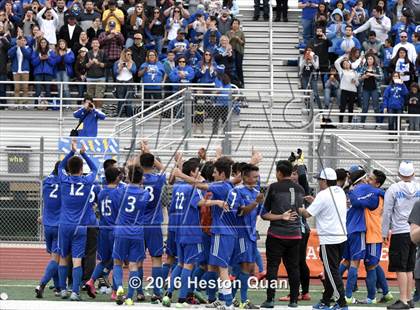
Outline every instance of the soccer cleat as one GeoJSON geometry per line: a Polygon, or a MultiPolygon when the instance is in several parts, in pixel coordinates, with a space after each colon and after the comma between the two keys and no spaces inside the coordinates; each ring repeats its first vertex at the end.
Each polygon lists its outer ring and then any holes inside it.
{"type": "Polygon", "coordinates": [[[176,303],[175,308],[182,309],[186,308],[190,308],[191,306],[186,302],[182,302],[184,303],[176,303]]]}
{"type": "Polygon", "coordinates": [[[40,298],[43,298],[43,294],[45,286],[41,285],[39,285],[35,288],[36,298],[42,299],[40,298]]]}
{"type": "Polygon", "coordinates": [[[274,301],[264,301],[260,306],[260,308],[274,308],[274,301]]]}
{"type": "Polygon", "coordinates": [[[299,305],[295,302],[292,302],[288,304],[288,307],[291,308],[297,308],[298,306],[299,305]]]}
{"type": "Polygon", "coordinates": [[[235,308],[233,304],[229,305],[231,306],[222,305],[217,307],[217,310],[235,310],[235,308]]]}
{"type": "Polygon", "coordinates": [[[116,300],[115,300],[117,304],[118,305],[122,305],[124,302],[124,290],[122,286],[121,286],[119,287],[118,288],[116,294],[116,300]]]}
{"type": "Polygon", "coordinates": [[[60,290],[56,289],[54,289],[54,296],[57,297],[61,297],[60,292],[60,290]]]}
{"type": "Polygon", "coordinates": [[[166,307],[170,307],[171,305],[171,300],[168,296],[164,296],[162,300],[162,306],[166,307]]]}
{"type": "Polygon", "coordinates": [[[215,300],[215,301],[209,304],[207,304],[206,303],[205,308],[218,308],[219,306],[223,306],[222,302],[218,301],[220,300],[215,300]]]}
{"type": "Polygon", "coordinates": [[[86,282],[85,287],[86,285],[86,290],[89,297],[94,298],[96,298],[96,291],[93,279],[90,279],[90,280],[86,282]]]}
{"type": "Polygon", "coordinates": [[[278,300],[279,301],[283,302],[287,302],[290,301],[290,295],[286,295],[288,296],[279,297],[278,300]]]}
{"type": "Polygon", "coordinates": [[[409,307],[411,308],[415,308],[415,302],[413,300],[409,300],[408,303],[409,307]]]}
{"type": "Polygon", "coordinates": [[[200,303],[201,304],[207,304],[207,302],[206,298],[202,295],[200,291],[194,291],[194,296],[200,303]]]}
{"type": "Polygon", "coordinates": [[[162,296],[154,295],[152,295],[151,298],[151,304],[158,304],[162,303],[162,296]]]}
{"type": "Polygon", "coordinates": [[[129,306],[133,306],[134,305],[134,301],[130,298],[127,298],[124,302],[125,305],[129,306]]]}
{"type": "Polygon", "coordinates": [[[198,305],[200,304],[199,300],[198,300],[193,296],[189,296],[188,298],[187,296],[186,302],[187,304],[192,305],[198,305]]]}
{"type": "Polygon", "coordinates": [[[253,304],[253,303],[248,300],[244,303],[241,303],[239,307],[241,309],[259,309],[261,308],[257,306],[253,304]]]}
{"type": "Polygon", "coordinates": [[[306,294],[300,294],[298,298],[298,300],[306,301],[310,301],[311,299],[311,295],[308,293],[304,293],[306,294]]]}
{"type": "Polygon", "coordinates": [[[145,295],[141,294],[142,293],[137,293],[137,302],[145,302],[146,300],[145,295]]]}
{"type": "Polygon", "coordinates": [[[69,298],[69,294],[68,294],[67,290],[61,290],[60,295],[62,299],[67,299],[69,298]]]}
{"type": "Polygon", "coordinates": [[[324,310],[329,309],[331,308],[327,305],[321,302],[312,306],[312,309],[317,310],[324,310]]]}
{"type": "Polygon", "coordinates": [[[114,301],[117,299],[116,291],[113,290],[111,294],[111,300],[114,301]]]}
{"type": "Polygon", "coordinates": [[[232,304],[233,304],[235,308],[240,307],[241,303],[237,298],[235,298],[232,300],[232,304]]]}
{"type": "Polygon", "coordinates": [[[377,302],[376,298],[372,299],[368,298],[365,299],[360,301],[358,301],[358,303],[363,304],[377,304],[377,302]]]}
{"type": "Polygon", "coordinates": [[[357,304],[357,300],[353,297],[345,297],[345,299],[348,305],[349,304],[357,304]]]}
{"type": "Polygon", "coordinates": [[[386,303],[392,301],[394,298],[392,294],[390,293],[392,292],[388,292],[387,294],[382,296],[382,297],[379,301],[379,303],[386,303]]]}
{"type": "Polygon", "coordinates": [[[329,309],[334,310],[348,310],[348,306],[347,305],[343,306],[340,306],[340,305],[336,303],[336,304],[329,309]]]}
{"type": "Polygon", "coordinates": [[[410,306],[408,304],[404,303],[400,300],[398,300],[393,304],[388,306],[387,309],[392,310],[406,309],[410,309],[410,306]]]}
{"type": "Polygon", "coordinates": [[[82,301],[82,299],[80,295],[74,292],[72,292],[70,296],[70,300],[73,301],[82,301]]]}

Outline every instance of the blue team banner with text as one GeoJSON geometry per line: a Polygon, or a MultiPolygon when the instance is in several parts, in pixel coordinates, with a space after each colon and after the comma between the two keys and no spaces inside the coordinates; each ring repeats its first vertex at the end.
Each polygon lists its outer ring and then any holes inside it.
{"type": "Polygon", "coordinates": [[[118,161],[119,147],[119,143],[117,139],[109,138],[87,137],[75,137],[69,138],[65,138],[60,138],[58,142],[58,147],[59,151],[64,154],[60,154],[60,160],[62,160],[67,153],[71,150],[71,143],[73,139],[77,139],[77,147],[79,151],[83,144],[86,149],[86,153],[90,156],[102,174],[102,166],[104,161],[108,159],[114,159],[118,161]]]}

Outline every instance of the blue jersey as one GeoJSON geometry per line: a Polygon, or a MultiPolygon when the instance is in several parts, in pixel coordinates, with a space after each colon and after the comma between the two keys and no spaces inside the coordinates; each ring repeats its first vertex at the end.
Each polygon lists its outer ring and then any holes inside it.
{"type": "Polygon", "coordinates": [[[43,225],[50,226],[58,226],[59,216],[60,218],[61,200],[61,194],[59,177],[53,174],[52,174],[44,179],[43,184],[43,206],[42,221],[43,225]]]}
{"type": "Polygon", "coordinates": [[[183,213],[181,211],[187,205],[191,198],[193,191],[193,186],[183,181],[177,181],[173,186],[172,196],[171,203],[169,209],[169,214],[168,231],[177,233],[177,228],[181,222],[183,213]]]}
{"type": "Polygon", "coordinates": [[[118,189],[121,193],[120,209],[116,221],[116,226],[114,229],[114,235],[117,236],[130,239],[144,239],[143,222],[145,209],[150,198],[149,192],[137,186],[129,184],[126,189],[118,189]]]}
{"type": "Polygon", "coordinates": [[[256,189],[260,186],[251,188],[243,185],[238,185],[240,186],[236,186],[234,190],[237,194],[235,201],[233,201],[235,207],[238,211],[237,221],[238,237],[248,237],[250,240],[255,241],[257,240],[256,228],[256,224],[257,218],[260,213],[262,209],[262,204],[257,205],[250,213],[243,215],[241,213],[241,208],[246,206],[250,204],[255,201],[260,192],[256,189]]]}
{"type": "Polygon", "coordinates": [[[359,184],[352,190],[348,194],[351,206],[347,212],[347,219],[346,223],[348,235],[355,232],[366,232],[365,211],[366,208],[373,210],[377,208],[379,201],[379,197],[381,194],[381,190],[374,187],[368,184],[359,184]]]}
{"type": "Polygon", "coordinates": [[[100,192],[98,196],[98,202],[100,217],[99,221],[100,227],[107,226],[114,227],[119,212],[121,200],[121,196],[123,193],[119,184],[116,188],[112,188],[105,186],[100,192]]]}
{"type": "Polygon", "coordinates": [[[237,209],[232,204],[235,193],[234,192],[231,196],[230,193],[233,188],[232,182],[227,181],[221,182],[214,182],[210,184],[208,191],[213,193],[212,200],[221,200],[229,203],[228,198],[232,199],[231,200],[229,206],[231,209],[227,212],[218,206],[214,205],[211,207],[212,219],[212,225],[211,232],[212,234],[231,235],[236,235],[236,230],[235,226],[237,209]]]}
{"type": "Polygon", "coordinates": [[[95,226],[99,224],[98,223],[94,209],[94,204],[98,205],[98,196],[101,189],[100,185],[96,182],[92,185],[92,189],[90,193],[88,203],[84,212],[83,218],[82,222],[87,225],[95,226]]]}
{"type": "Polygon", "coordinates": [[[59,222],[60,224],[75,225],[91,225],[87,221],[90,216],[85,215],[87,208],[91,208],[94,200],[91,193],[93,189],[97,171],[96,166],[86,153],[82,154],[83,157],[91,170],[90,174],[79,176],[72,176],[67,174],[64,168],[67,164],[67,160],[75,154],[72,150],[61,162],[59,166],[59,175],[61,190],[61,195],[62,207],[59,222]]]}
{"type": "Polygon", "coordinates": [[[204,192],[190,185],[192,188],[192,194],[189,201],[184,202],[186,203],[181,204],[182,208],[177,210],[181,213],[180,218],[180,222],[177,228],[177,238],[181,244],[194,244],[202,242],[202,234],[203,234],[200,223],[200,210],[198,204],[203,198],[204,192]]]}
{"type": "Polygon", "coordinates": [[[148,191],[150,195],[150,199],[145,211],[145,215],[144,222],[146,224],[161,224],[163,221],[163,216],[161,204],[161,196],[162,190],[166,182],[166,178],[165,174],[146,173],[144,176],[144,182],[143,180],[144,189],[148,191]]]}

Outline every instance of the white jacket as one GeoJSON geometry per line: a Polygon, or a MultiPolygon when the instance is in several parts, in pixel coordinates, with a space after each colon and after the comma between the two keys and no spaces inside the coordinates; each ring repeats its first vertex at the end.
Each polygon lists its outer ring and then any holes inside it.
{"type": "Polygon", "coordinates": [[[385,41],[388,37],[388,33],[391,29],[391,20],[385,15],[381,17],[381,23],[378,23],[375,17],[372,17],[361,26],[358,28],[354,30],[354,34],[358,34],[359,33],[367,30],[374,31],[376,34],[377,39],[384,43],[385,41]]]}
{"type": "Polygon", "coordinates": [[[416,63],[417,55],[416,49],[414,45],[412,43],[408,42],[407,42],[404,44],[401,43],[401,42],[396,45],[393,48],[392,58],[394,58],[401,47],[405,48],[407,51],[407,55],[409,60],[414,64],[416,63]]]}

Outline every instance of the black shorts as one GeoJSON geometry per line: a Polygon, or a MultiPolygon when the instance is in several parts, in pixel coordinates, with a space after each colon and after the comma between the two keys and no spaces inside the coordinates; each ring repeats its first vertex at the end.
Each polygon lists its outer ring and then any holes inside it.
{"type": "Polygon", "coordinates": [[[389,250],[389,259],[388,272],[413,272],[415,267],[416,249],[416,245],[411,241],[409,233],[404,233],[400,234],[395,234],[391,235],[390,245],[389,250]]]}

